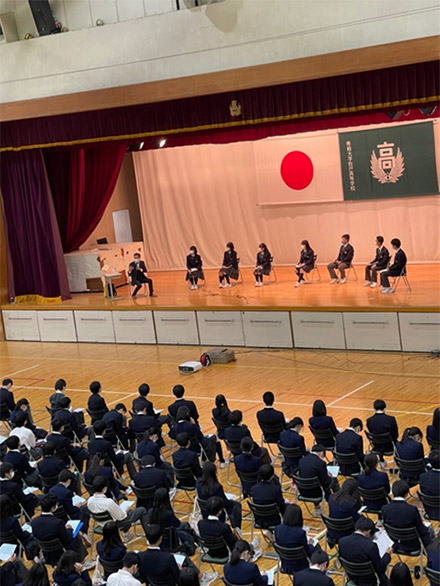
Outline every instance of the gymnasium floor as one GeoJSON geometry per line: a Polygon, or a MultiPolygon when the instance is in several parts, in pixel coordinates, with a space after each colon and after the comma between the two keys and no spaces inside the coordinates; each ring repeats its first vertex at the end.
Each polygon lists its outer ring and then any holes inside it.
{"type": "MultiPolygon", "coordinates": [[[[260,436],[255,417],[256,411],[261,408],[261,395],[266,390],[272,390],[276,396],[276,405],[288,417],[300,416],[307,422],[314,399],[323,398],[338,427],[345,427],[353,416],[358,416],[365,420],[372,412],[373,399],[382,398],[387,401],[389,412],[397,417],[400,430],[409,425],[418,425],[423,431],[431,420],[433,411],[440,403],[439,360],[426,354],[332,351],[236,349],[237,362],[226,365],[214,365],[192,375],[180,375],[176,365],[187,360],[197,359],[204,349],[197,347],[43,343],[0,342],[1,377],[13,377],[15,400],[25,396],[31,401],[35,421],[47,427],[49,421],[45,409],[56,379],[62,377],[67,380],[68,390],[74,408],[86,405],[91,380],[100,380],[107,404],[111,406],[122,401],[129,407],[140,382],[149,382],[151,389],[150,397],[156,408],[166,408],[172,401],[171,389],[174,384],[181,383],[186,387],[186,397],[194,399],[199,409],[204,433],[214,432],[211,415],[215,394],[226,394],[231,409],[240,409],[257,442],[260,436]]],[[[305,524],[311,526],[312,535],[320,532],[319,524],[304,510],[305,524]]],[[[190,512],[190,504],[178,493],[178,508],[190,512]]],[[[274,567],[274,560],[264,559],[260,561],[260,568],[267,569],[274,567]]],[[[311,446],[311,436],[305,425],[306,445],[311,446]]],[[[138,539],[132,549],[143,549],[143,541],[138,539]]],[[[221,470],[220,480],[226,485],[226,472],[221,470]]],[[[290,581],[284,575],[279,582],[286,586],[290,581]]],[[[334,576],[335,584],[342,585],[341,576],[334,576]]],[[[244,522],[244,533],[249,532],[249,523],[244,522]]],[[[229,487],[229,491],[238,494],[238,488],[229,487]]],[[[231,481],[238,482],[233,472],[231,481]]],[[[397,557],[393,556],[392,564],[397,562],[397,557]]],[[[286,495],[292,501],[294,495],[286,495]]]]}

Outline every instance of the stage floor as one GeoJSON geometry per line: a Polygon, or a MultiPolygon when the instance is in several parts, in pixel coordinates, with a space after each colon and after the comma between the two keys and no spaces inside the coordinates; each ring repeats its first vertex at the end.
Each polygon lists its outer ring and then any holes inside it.
{"type": "Polygon", "coordinates": [[[330,284],[326,266],[319,266],[321,280],[295,288],[296,277],[291,267],[275,267],[277,282],[265,280],[265,286],[255,288],[252,269],[243,269],[243,283],[235,283],[231,288],[223,289],[218,288],[218,270],[205,270],[206,283],[197,290],[190,290],[185,281],[185,271],[152,272],[148,275],[153,279],[157,297],[151,298],[142,294],[133,300],[130,295],[131,286],[118,287],[117,292],[121,299],[113,301],[106,300],[102,293],[73,294],[72,299],[55,305],[17,304],[3,305],[2,309],[24,308],[47,309],[108,309],[129,310],[143,308],[149,309],[234,310],[306,310],[321,311],[326,310],[363,311],[438,311],[440,304],[440,264],[408,265],[408,277],[411,287],[409,292],[402,279],[395,294],[381,294],[380,288],[363,287],[364,266],[356,265],[358,280],[354,280],[353,271],[346,285],[330,284]]]}

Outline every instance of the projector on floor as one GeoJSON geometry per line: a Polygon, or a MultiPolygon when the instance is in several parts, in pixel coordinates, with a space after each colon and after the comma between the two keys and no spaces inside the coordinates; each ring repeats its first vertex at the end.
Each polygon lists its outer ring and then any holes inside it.
{"type": "Polygon", "coordinates": [[[202,369],[203,367],[201,362],[195,361],[190,361],[183,363],[178,366],[179,372],[185,374],[190,374],[202,369]]]}

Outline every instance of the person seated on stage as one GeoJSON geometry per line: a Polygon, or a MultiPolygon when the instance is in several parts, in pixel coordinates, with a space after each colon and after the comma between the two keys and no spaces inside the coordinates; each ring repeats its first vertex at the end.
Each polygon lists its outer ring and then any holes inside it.
{"type": "MultiPolygon", "coordinates": [[[[102,540],[97,543],[97,550],[100,560],[111,562],[122,562],[127,552],[127,547],[123,544],[117,524],[115,521],[107,521],[102,529],[102,540]]],[[[104,569],[104,577],[108,578],[108,572],[104,569]]]]}
{"type": "Polygon", "coordinates": [[[32,417],[31,407],[29,402],[27,398],[22,398],[17,401],[15,409],[10,416],[10,421],[13,426],[15,425],[15,419],[17,415],[21,413],[25,413],[27,417],[26,427],[31,430],[37,439],[43,439],[47,436],[47,431],[34,425],[32,417]]]}
{"type": "Polygon", "coordinates": [[[50,407],[54,413],[60,408],[59,402],[65,395],[66,388],[67,384],[64,379],[61,378],[56,381],[54,386],[55,392],[51,394],[49,398],[50,407]]]}
{"type": "Polygon", "coordinates": [[[295,271],[298,277],[298,282],[294,285],[297,287],[305,283],[304,273],[308,273],[312,271],[315,265],[315,255],[313,250],[310,246],[308,240],[301,240],[301,247],[300,258],[297,265],[295,267],[295,271]]]}
{"type": "Polygon", "coordinates": [[[88,444],[88,451],[90,455],[98,454],[106,458],[108,463],[112,462],[117,471],[122,475],[125,464],[131,478],[133,478],[136,473],[136,469],[134,465],[132,455],[128,453],[115,452],[111,442],[103,438],[103,434],[105,430],[105,423],[102,421],[96,421],[93,426],[93,430],[95,435],[94,439],[90,440],[88,444]]]}
{"type": "Polygon", "coordinates": [[[265,573],[261,574],[257,564],[250,562],[254,555],[253,548],[249,543],[243,540],[238,540],[235,545],[231,555],[230,560],[224,567],[224,576],[228,583],[236,585],[264,586],[268,586],[268,578],[265,573]]]}
{"type": "Polygon", "coordinates": [[[320,444],[327,448],[334,448],[335,443],[335,439],[339,432],[338,428],[336,426],[332,417],[327,415],[327,410],[324,401],[318,399],[314,401],[312,409],[312,416],[309,420],[309,425],[313,434],[313,430],[324,431],[329,430],[334,437],[317,440],[320,444]]]}
{"type": "MultiPolygon", "coordinates": [[[[111,441],[113,445],[117,445],[117,440],[119,439],[125,449],[128,449],[129,443],[129,431],[126,425],[126,421],[127,407],[122,403],[118,403],[102,417],[102,421],[106,424],[106,437],[111,441]]],[[[134,451],[134,442],[132,448],[134,451]]]]}
{"type": "Polygon", "coordinates": [[[82,530],[86,536],[89,527],[90,515],[85,501],[77,506],[73,504],[73,491],[75,491],[78,496],[81,496],[81,489],[78,481],[75,475],[72,471],[66,469],[61,471],[58,477],[58,483],[49,489],[49,494],[53,494],[57,499],[59,506],[63,506],[66,514],[65,519],[64,519],[66,523],[69,519],[82,521],[83,525],[82,530]]]}
{"type": "Polygon", "coordinates": [[[414,586],[410,570],[407,564],[402,562],[398,562],[393,568],[390,574],[390,586],[414,586]]]}
{"type": "Polygon", "coordinates": [[[377,273],[387,268],[388,264],[390,260],[390,254],[387,248],[383,245],[384,239],[382,236],[376,236],[376,250],[375,257],[365,268],[365,280],[364,287],[368,286],[374,288],[378,286],[377,279],[377,273]]]}
{"type": "MultiPolygon", "coordinates": [[[[427,528],[424,524],[419,511],[417,507],[409,504],[406,502],[409,496],[409,486],[407,482],[403,480],[397,480],[392,487],[393,500],[382,507],[382,516],[384,525],[389,525],[396,528],[415,528],[425,547],[429,545],[434,535],[433,531],[431,527],[427,528]]],[[[399,549],[407,552],[419,550],[419,540],[409,541],[399,542],[399,549]]]]}
{"type": "MultiPolygon", "coordinates": [[[[303,527],[303,514],[300,506],[296,504],[289,504],[286,507],[283,517],[282,523],[275,527],[274,536],[276,544],[287,548],[296,548],[303,547],[309,559],[316,550],[320,550],[320,546],[313,546],[313,539],[308,540],[307,535],[303,527]]],[[[308,564],[307,558],[298,560],[282,560],[282,570],[290,574],[295,574],[296,580],[296,573],[307,568],[308,564]]]]}
{"type": "Polygon", "coordinates": [[[312,555],[310,559],[310,567],[295,574],[295,586],[335,586],[335,584],[331,577],[326,576],[329,564],[329,558],[327,553],[321,549],[317,549],[312,555]]]}
{"type": "Polygon", "coordinates": [[[190,246],[190,254],[186,258],[186,264],[187,268],[186,279],[190,281],[191,287],[189,287],[193,290],[198,289],[198,279],[204,279],[203,266],[202,258],[198,253],[196,246],[190,246]]]}
{"type": "Polygon", "coordinates": [[[433,414],[432,424],[427,426],[426,431],[426,436],[427,440],[432,442],[433,446],[440,450],[440,407],[434,409],[433,414]]]}
{"type": "MultiPolygon", "coordinates": [[[[100,394],[102,390],[100,381],[93,381],[89,386],[91,394],[88,399],[87,407],[89,411],[94,412],[102,412],[106,413],[109,411],[104,398],[100,394]]],[[[91,417],[91,421],[92,425],[101,418],[91,417]]]]}
{"type": "Polygon", "coordinates": [[[107,497],[116,499],[116,501],[125,500],[128,498],[120,492],[126,492],[127,487],[116,479],[113,473],[113,470],[110,465],[106,465],[105,457],[99,454],[90,457],[89,465],[84,474],[84,481],[89,485],[93,486],[94,479],[98,476],[104,476],[108,481],[108,488],[106,494],[107,497]]]}
{"type": "Polygon", "coordinates": [[[5,494],[0,495],[0,533],[6,533],[11,532],[17,540],[23,544],[27,559],[31,560],[36,556],[38,556],[40,549],[32,535],[29,531],[23,529],[18,520],[13,514],[13,510],[10,498],[5,494]]]}
{"type": "Polygon", "coordinates": [[[42,450],[43,454],[43,458],[38,462],[37,467],[37,471],[39,475],[43,478],[51,478],[58,477],[61,471],[66,470],[66,464],[65,460],[56,456],[55,453],[55,444],[48,440],[43,446],[42,450]]]}
{"type": "Polygon", "coordinates": [[[392,293],[394,292],[392,287],[390,287],[389,276],[396,277],[400,276],[402,272],[406,267],[407,262],[407,258],[405,252],[401,248],[401,241],[397,238],[391,239],[391,244],[394,251],[394,257],[393,264],[380,272],[381,286],[382,286],[381,293],[392,293]]]}
{"type": "MultiPolygon", "coordinates": [[[[427,468],[427,472],[422,473],[419,478],[420,492],[425,495],[431,496],[440,497],[440,450],[433,450],[429,455],[428,461],[429,459],[430,468],[427,468]]],[[[440,507],[430,507],[425,505],[425,510],[430,518],[440,521],[440,507]]]]}
{"type": "MultiPolygon", "coordinates": [[[[388,473],[377,470],[379,459],[375,453],[365,454],[364,461],[364,472],[357,476],[358,487],[369,490],[383,488],[386,496],[390,493],[390,486],[388,473]]],[[[374,511],[380,511],[383,506],[389,502],[385,495],[383,498],[376,500],[363,499],[365,505],[370,509],[374,511]]]]}
{"type": "MultiPolygon", "coordinates": [[[[157,488],[165,488],[169,490],[173,487],[165,471],[155,467],[155,460],[154,456],[148,455],[142,458],[141,467],[134,477],[132,483],[135,487],[140,489],[156,487],[157,488]]],[[[153,501],[153,497],[146,499],[137,496],[137,506],[143,506],[147,511],[151,508],[153,501]]]]}
{"type": "Polygon", "coordinates": [[[108,479],[103,476],[96,476],[93,481],[94,494],[89,497],[87,504],[88,509],[92,515],[98,513],[108,512],[113,520],[117,522],[117,526],[125,533],[129,532],[130,527],[138,521],[140,521],[145,532],[148,522],[148,518],[147,513],[144,507],[131,507],[128,511],[124,511],[113,499],[107,497],[107,491],[109,486],[108,479]]]}
{"type": "Polygon", "coordinates": [[[4,378],[0,390],[0,407],[1,405],[0,418],[3,419],[8,420],[11,412],[15,410],[15,404],[14,395],[12,391],[13,380],[9,378],[4,378]]]}
{"type": "MultiPolygon", "coordinates": [[[[358,511],[361,507],[361,503],[358,486],[357,482],[355,478],[347,478],[338,491],[330,495],[328,502],[329,508],[329,517],[332,519],[347,519],[351,517],[355,524],[360,516],[358,511]]],[[[351,533],[353,531],[335,531],[328,528],[327,533],[329,538],[334,542],[338,542],[340,538],[351,533]]]]}
{"type": "MultiPolygon", "coordinates": [[[[427,567],[437,572],[440,572],[440,536],[438,535],[430,544],[427,549],[427,554],[428,560],[427,567]]],[[[434,586],[432,582],[432,586],[434,586]]]]}
{"type": "MultiPolygon", "coordinates": [[[[263,394],[263,401],[265,405],[264,409],[257,412],[257,420],[262,430],[264,426],[279,426],[285,429],[286,425],[286,419],[284,413],[275,409],[273,406],[275,398],[273,392],[268,391],[263,394]]],[[[281,431],[267,434],[262,433],[266,442],[277,443],[279,440],[281,431]]]]}
{"type": "Polygon", "coordinates": [[[212,496],[207,500],[206,513],[203,519],[198,522],[198,531],[201,537],[223,537],[224,545],[221,549],[209,550],[209,555],[216,558],[227,558],[237,542],[237,538],[231,529],[230,525],[225,522],[225,516],[222,497],[212,496]]]}
{"type": "MultiPolygon", "coordinates": [[[[84,461],[88,459],[88,452],[82,447],[81,443],[74,443],[69,439],[68,434],[64,435],[65,431],[65,424],[56,417],[51,423],[52,431],[53,432],[46,437],[46,443],[43,447],[43,454],[44,452],[44,448],[49,442],[53,444],[55,449],[55,454],[60,454],[60,458],[64,460],[66,465],[70,466],[70,461],[69,456],[73,460],[80,473],[83,468],[84,461]]],[[[70,403],[70,399],[67,396],[67,398],[70,403]]],[[[66,413],[70,413],[67,410],[66,413]]]]}
{"type": "Polygon", "coordinates": [[[251,491],[252,501],[258,505],[276,505],[279,511],[270,516],[264,516],[260,517],[255,512],[256,522],[263,527],[268,529],[277,525],[281,522],[281,517],[284,513],[286,508],[286,503],[283,496],[282,489],[277,476],[275,475],[273,466],[269,463],[261,467],[258,474],[258,482],[252,486],[251,491]]]}
{"type": "MultiPolygon", "coordinates": [[[[298,477],[305,479],[317,478],[321,487],[317,490],[313,489],[307,492],[301,491],[302,496],[321,497],[323,492],[325,497],[328,501],[331,492],[335,492],[339,490],[339,484],[337,478],[333,478],[328,472],[325,460],[325,447],[319,444],[313,446],[311,452],[299,460],[298,473],[298,477]]],[[[319,518],[321,514],[321,507],[318,503],[315,507],[314,516],[319,518]]]]}
{"type": "Polygon", "coordinates": [[[82,580],[84,584],[83,586],[92,586],[92,582],[86,569],[81,563],[77,553],[73,551],[65,551],[61,556],[55,569],[53,575],[53,579],[57,586],[73,586],[81,580],[82,580]]]}
{"type": "Polygon", "coordinates": [[[227,250],[224,253],[223,261],[221,269],[219,271],[219,288],[231,287],[230,278],[237,280],[239,275],[238,262],[238,256],[236,251],[232,242],[228,242],[226,245],[227,250]]]}
{"type": "Polygon", "coordinates": [[[259,447],[257,444],[252,438],[250,431],[246,425],[242,423],[243,415],[240,410],[233,410],[229,416],[229,427],[225,429],[224,433],[225,441],[228,442],[239,445],[243,438],[248,437],[252,440],[253,443],[252,454],[260,458],[262,464],[271,462],[271,459],[266,448],[259,447]]]}
{"type": "Polygon", "coordinates": [[[375,414],[368,418],[366,422],[368,430],[371,434],[378,435],[388,433],[390,434],[392,441],[387,444],[382,444],[374,446],[374,450],[381,453],[386,452],[392,452],[394,448],[393,442],[397,442],[398,438],[398,426],[396,418],[385,413],[386,403],[384,400],[376,399],[373,406],[375,414]]]}
{"type": "MultiPolygon", "coordinates": [[[[389,547],[385,554],[380,558],[379,549],[376,543],[371,539],[375,531],[375,525],[373,521],[367,517],[361,516],[356,523],[354,534],[341,538],[338,545],[339,552],[339,556],[348,561],[348,562],[359,563],[371,562],[375,572],[379,578],[380,586],[384,586],[389,584],[386,574],[387,567],[391,560],[392,549],[389,547]]],[[[372,574],[355,578],[355,583],[359,586],[376,586],[377,582],[376,576],[372,574]]]]}
{"type": "Polygon", "coordinates": [[[345,476],[355,475],[360,473],[363,463],[364,458],[363,443],[363,438],[360,433],[363,428],[363,422],[358,418],[353,418],[350,422],[349,426],[345,431],[338,434],[336,438],[335,447],[335,452],[342,454],[356,454],[358,462],[353,464],[340,464],[341,474],[345,476]]]}
{"type": "MultiPolygon", "coordinates": [[[[164,488],[158,488],[154,495],[152,506],[148,511],[148,519],[149,525],[155,524],[159,525],[162,529],[175,529],[179,543],[183,545],[185,553],[192,556],[195,552],[195,543],[191,527],[188,522],[181,522],[176,516],[171,504],[168,489],[164,488]]],[[[168,552],[174,545],[169,542],[169,538],[164,536],[161,545],[161,549],[168,552]]]]}
{"type": "Polygon", "coordinates": [[[185,389],[182,385],[178,384],[173,387],[173,394],[176,398],[175,402],[168,406],[168,412],[170,416],[173,420],[176,420],[177,414],[178,409],[182,406],[186,406],[189,410],[191,419],[198,425],[199,414],[197,408],[195,404],[192,400],[188,400],[184,398],[185,389]]]}
{"type": "Polygon", "coordinates": [[[77,438],[81,441],[87,433],[88,429],[85,424],[79,424],[76,415],[76,413],[71,410],[71,398],[65,395],[60,401],[60,409],[56,413],[54,418],[61,422],[68,429],[63,432],[71,441],[77,438]]]}
{"type": "Polygon", "coordinates": [[[132,295],[133,299],[136,297],[143,284],[148,283],[149,293],[150,297],[157,297],[154,293],[153,287],[153,283],[152,279],[147,276],[148,271],[145,262],[141,260],[141,256],[138,252],[133,254],[134,259],[129,265],[128,275],[131,277],[131,284],[134,288],[132,295]]]}
{"type": "Polygon", "coordinates": [[[147,397],[150,391],[150,386],[146,383],[142,383],[138,388],[139,395],[133,399],[132,406],[132,410],[135,414],[136,412],[146,410],[146,414],[150,416],[155,416],[155,412],[154,410],[153,403],[147,399],[147,397]]]}
{"type": "Polygon", "coordinates": [[[198,454],[202,451],[204,456],[211,461],[215,461],[217,440],[215,434],[204,436],[199,426],[192,422],[189,409],[185,406],[180,406],[177,412],[177,420],[169,432],[170,437],[175,440],[180,433],[187,433],[190,438],[190,448],[198,454]]]}
{"type": "MultiPolygon", "coordinates": [[[[54,514],[57,508],[58,504],[56,496],[52,494],[48,494],[43,496],[41,503],[41,515],[33,519],[31,523],[32,533],[37,541],[48,541],[58,539],[64,548],[75,551],[79,556],[79,560],[84,560],[87,555],[87,551],[82,542],[80,533],[75,538],[71,529],[66,527],[64,520],[55,516],[54,514]]],[[[56,562],[61,552],[58,550],[45,555],[46,562],[51,564],[56,562]]]]}
{"type": "Polygon", "coordinates": [[[422,460],[420,467],[416,470],[407,471],[401,472],[401,477],[409,481],[412,485],[417,484],[420,476],[425,471],[426,465],[425,467],[423,440],[423,434],[419,427],[414,426],[405,429],[401,441],[396,443],[396,451],[398,456],[403,460],[409,461],[422,460]]]}
{"type": "Polygon", "coordinates": [[[341,246],[336,260],[328,264],[327,267],[331,278],[330,283],[332,284],[336,283],[345,284],[347,280],[345,272],[352,264],[354,253],[354,247],[349,243],[350,237],[347,233],[341,236],[341,246]],[[338,279],[335,269],[338,269],[340,273],[340,278],[338,279]]]}
{"type": "Polygon", "coordinates": [[[123,567],[109,576],[106,582],[107,586],[142,586],[141,582],[133,576],[138,575],[140,563],[140,558],[138,554],[134,552],[128,552],[123,560],[123,567]]]}
{"type": "MultiPolygon", "coordinates": [[[[299,448],[301,453],[301,457],[307,454],[304,437],[300,435],[304,427],[303,420],[299,417],[294,417],[287,425],[287,429],[280,434],[279,444],[285,448],[299,448]]],[[[291,475],[296,473],[300,458],[293,458],[285,457],[282,465],[285,473],[291,478],[291,475]]]]}
{"type": "MultiPolygon", "coordinates": [[[[172,453],[172,459],[174,468],[177,469],[190,468],[193,474],[193,486],[196,487],[196,480],[202,476],[202,470],[200,466],[198,453],[190,449],[190,437],[188,433],[179,433],[176,437],[176,441],[179,447],[179,449],[172,453]]],[[[190,486],[190,480],[185,480],[185,485],[190,486]]]]}
{"type": "Polygon", "coordinates": [[[259,250],[256,257],[256,266],[254,270],[254,274],[256,282],[254,286],[263,286],[263,275],[269,275],[271,270],[272,256],[265,243],[259,243],[259,250]]]}
{"type": "Polygon", "coordinates": [[[4,443],[9,451],[4,455],[3,462],[8,462],[13,465],[15,473],[14,480],[22,485],[24,480],[28,486],[34,486],[41,487],[41,482],[39,478],[38,471],[30,465],[28,459],[20,450],[21,445],[20,440],[17,436],[9,436],[4,443]]]}
{"type": "MultiPolygon", "coordinates": [[[[223,487],[218,480],[217,473],[217,469],[215,464],[211,462],[205,462],[203,466],[201,479],[197,480],[196,485],[196,489],[198,496],[201,500],[205,501],[214,496],[222,499],[223,506],[227,513],[233,528],[241,528],[242,512],[241,503],[228,499],[224,491],[223,487]]],[[[207,516],[207,512],[202,509],[202,514],[205,519],[207,516]]],[[[221,520],[224,521],[224,514],[221,520]]]]}
{"type": "Polygon", "coordinates": [[[36,459],[41,456],[41,449],[37,447],[37,439],[33,432],[27,427],[28,415],[25,411],[20,410],[16,415],[13,429],[10,431],[9,436],[16,436],[20,439],[20,444],[25,447],[32,457],[36,459]]]}
{"type": "MultiPolygon", "coordinates": [[[[255,479],[257,479],[257,475],[263,464],[263,462],[260,457],[255,454],[255,443],[249,435],[242,438],[240,443],[241,453],[233,457],[233,460],[236,471],[239,476],[242,473],[255,475],[255,479]]],[[[242,489],[244,495],[250,495],[252,487],[254,483],[249,482],[245,480],[241,480],[242,489]]]]}

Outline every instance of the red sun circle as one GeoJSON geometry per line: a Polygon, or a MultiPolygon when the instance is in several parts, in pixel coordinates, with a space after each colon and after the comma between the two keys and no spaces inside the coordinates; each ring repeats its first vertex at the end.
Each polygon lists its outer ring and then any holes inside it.
{"type": "Polygon", "coordinates": [[[292,151],[285,155],[281,163],[280,171],[282,179],[289,188],[296,190],[301,190],[309,186],[313,179],[314,170],[312,161],[308,155],[301,151],[292,151]]]}

